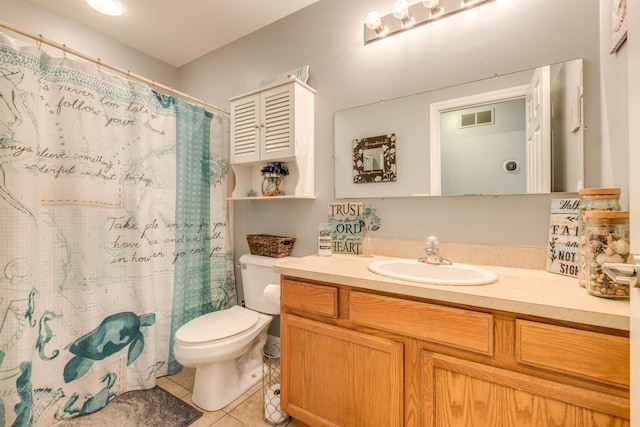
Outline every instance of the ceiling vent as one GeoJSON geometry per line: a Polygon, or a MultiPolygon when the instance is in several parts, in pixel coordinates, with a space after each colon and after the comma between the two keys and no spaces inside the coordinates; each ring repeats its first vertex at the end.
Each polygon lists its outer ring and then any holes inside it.
{"type": "Polygon", "coordinates": [[[494,109],[488,109],[490,110],[479,111],[471,113],[460,114],[460,127],[463,128],[482,125],[494,124],[494,109]]]}

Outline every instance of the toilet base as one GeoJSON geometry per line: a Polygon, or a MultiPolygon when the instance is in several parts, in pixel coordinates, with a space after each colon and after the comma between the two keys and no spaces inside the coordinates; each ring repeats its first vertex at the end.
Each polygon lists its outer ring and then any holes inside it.
{"type": "Polygon", "coordinates": [[[215,411],[223,408],[256,384],[263,379],[263,368],[262,364],[249,371],[238,378],[236,362],[232,360],[226,363],[220,363],[210,366],[200,367],[196,368],[196,372],[193,392],[192,397],[192,402],[200,408],[206,411],[215,411]],[[215,383],[210,381],[211,378],[216,378],[215,383]],[[215,387],[214,384],[220,384],[220,387],[215,387]]]}
{"type": "Polygon", "coordinates": [[[228,359],[215,363],[196,367],[194,386],[192,398],[193,403],[205,410],[210,411],[218,410],[230,403],[262,379],[263,375],[263,360],[262,353],[267,337],[268,321],[262,330],[249,345],[228,359]]]}

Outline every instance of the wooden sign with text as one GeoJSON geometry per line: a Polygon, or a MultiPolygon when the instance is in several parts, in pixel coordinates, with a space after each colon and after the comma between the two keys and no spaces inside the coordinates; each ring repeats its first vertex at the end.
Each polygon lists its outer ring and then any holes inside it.
{"type": "Polygon", "coordinates": [[[352,254],[356,255],[361,253],[362,230],[361,221],[363,214],[363,202],[332,202],[328,204],[328,219],[331,225],[332,241],[332,253],[352,254]]]}
{"type": "Polygon", "coordinates": [[[551,210],[549,230],[549,238],[546,267],[547,271],[574,277],[578,277],[578,250],[580,237],[579,234],[579,203],[580,199],[576,198],[568,199],[553,199],[551,202],[551,210]]]}

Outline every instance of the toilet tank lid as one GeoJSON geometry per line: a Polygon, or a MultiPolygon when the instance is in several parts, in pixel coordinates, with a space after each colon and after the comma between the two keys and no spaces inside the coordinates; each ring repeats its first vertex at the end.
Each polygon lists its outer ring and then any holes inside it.
{"type": "Polygon", "coordinates": [[[259,318],[258,313],[240,306],[232,306],[231,308],[212,312],[198,317],[188,322],[177,330],[175,336],[176,341],[185,344],[197,344],[226,338],[241,333],[255,325],[259,318]]]}
{"type": "Polygon", "coordinates": [[[294,259],[297,257],[283,257],[277,258],[258,255],[248,254],[244,254],[239,257],[239,262],[244,264],[255,265],[260,266],[271,267],[276,263],[288,260],[294,259]]]}

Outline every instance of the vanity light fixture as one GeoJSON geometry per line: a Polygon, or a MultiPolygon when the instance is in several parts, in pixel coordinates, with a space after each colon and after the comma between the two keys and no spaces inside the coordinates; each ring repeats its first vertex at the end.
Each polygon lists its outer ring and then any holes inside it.
{"type": "Polygon", "coordinates": [[[124,9],[121,3],[117,0],[87,0],[87,2],[92,8],[101,13],[112,16],[118,16],[124,14],[124,9]]]}
{"type": "Polygon", "coordinates": [[[367,15],[364,27],[364,43],[366,44],[381,39],[382,37],[411,29],[423,24],[463,11],[469,10],[473,7],[492,1],[493,0],[423,0],[410,6],[406,0],[397,0],[393,3],[392,12],[382,16],[377,11],[371,12],[367,15]]]}

